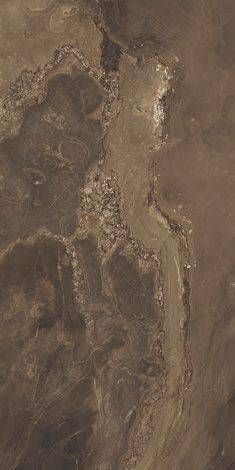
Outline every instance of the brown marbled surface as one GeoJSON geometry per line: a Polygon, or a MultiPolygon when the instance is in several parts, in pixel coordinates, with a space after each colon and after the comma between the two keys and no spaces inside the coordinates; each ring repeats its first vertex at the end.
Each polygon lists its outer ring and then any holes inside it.
{"type": "Polygon", "coordinates": [[[231,470],[235,468],[234,358],[235,354],[234,302],[235,276],[233,249],[235,237],[234,205],[235,89],[235,42],[233,36],[235,25],[235,6],[233,0],[11,0],[2,0],[0,11],[0,339],[0,470],[231,470]]]}

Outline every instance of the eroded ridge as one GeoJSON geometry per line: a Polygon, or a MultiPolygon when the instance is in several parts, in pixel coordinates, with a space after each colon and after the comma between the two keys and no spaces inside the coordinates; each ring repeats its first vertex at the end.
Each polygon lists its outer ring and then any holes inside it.
{"type": "Polygon", "coordinates": [[[184,232],[163,211],[158,204],[152,161],[156,152],[165,142],[164,123],[165,115],[164,98],[170,87],[172,73],[154,57],[138,59],[116,44],[105,31],[99,68],[92,67],[83,53],[72,45],[60,46],[46,66],[34,73],[26,72],[21,75],[3,101],[1,121],[1,219],[0,223],[2,255],[0,262],[0,274],[3,291],[0,299],[2,340],[1,417],[6,423],[6,432],[0,436],[3,468],[22,470],[58,468],[81,469],[150,468],[155,457],[161,458],[169,444],[166,438],[155,441],[156,432],[169,436],[180,418],[185,389],[191,374],[187,335],[189,312],[189,279],[184,268],[188,255],[188,247],[184,232]],[[10,396],[11,389],[18,391],[10,396]],[[9,343],[9,332],[13,332],[9,343]]]}

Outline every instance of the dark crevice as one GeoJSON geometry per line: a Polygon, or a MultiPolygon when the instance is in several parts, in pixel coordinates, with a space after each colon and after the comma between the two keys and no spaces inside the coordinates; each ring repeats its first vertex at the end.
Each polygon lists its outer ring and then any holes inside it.
{"type": "Polygon", "coordinates": [[[117,72],[119,68],[119,64],[121,53],[121,49],[119,45],[110,40],[110,39],[106,33],[104,31],[103,35],[102,50],[101,62],[101,66],[105,72],[117,72]]]}

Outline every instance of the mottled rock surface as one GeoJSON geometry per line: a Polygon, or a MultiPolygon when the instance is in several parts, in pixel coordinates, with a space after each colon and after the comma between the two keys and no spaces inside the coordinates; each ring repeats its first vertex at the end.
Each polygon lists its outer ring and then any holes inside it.
{"type": "Polygon", "coordinates": [[[235,25],[235,6],[233,0],[2,0],[0,7],[0,369],[0,470],[235,470],[235,410],[234,379],[235,334],[234,319],[235,266],[233,252],[235,236],[234,208],[235,86],[235,42],[233,36],[235,25]]]}

